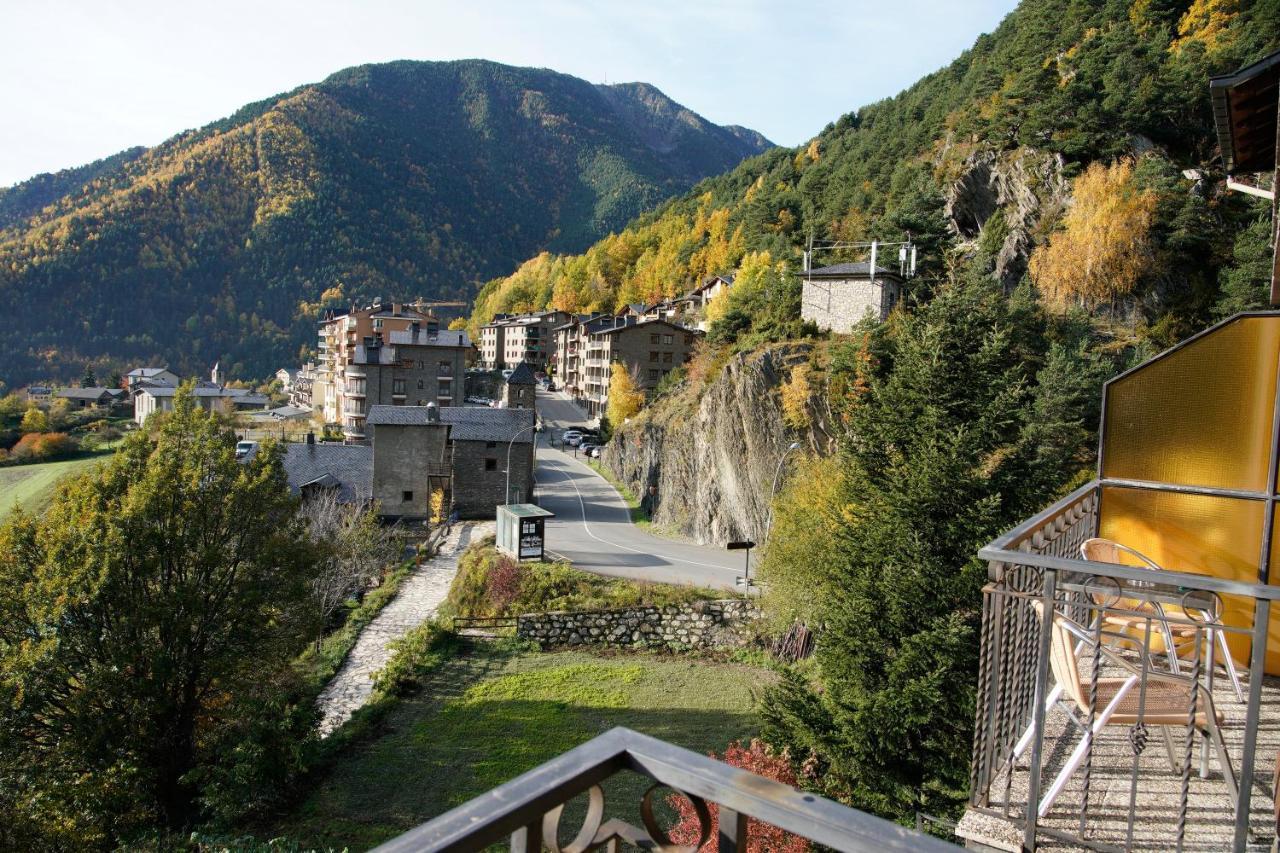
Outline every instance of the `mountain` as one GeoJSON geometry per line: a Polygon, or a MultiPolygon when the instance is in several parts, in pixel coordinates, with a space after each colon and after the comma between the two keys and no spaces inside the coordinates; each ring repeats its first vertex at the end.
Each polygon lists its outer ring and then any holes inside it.
{"type": "MultiPolygon", "coordinates": [[[[958,59],[895,96],[843,115],[805,145],[762,154],[664,204],[579,255],[538,255],[511,275],[488,283],[477,300],[473,326],[499,311],[551,306],[572,311],[605,309],[677,295],[703,276],[731,270],[750,254],[763,252],[797,270],[807,241],[901,240],[908,231],[918,246],[923,271],[913,290],[924,296],[955,259],[982,257],[1009,289],[1021,282],[1034,254],[1058,233],[1081,174],[1119,162],[1107,181],[1153,210],[1134,256],[1141,276],[1122,300],[1156,345],[1168,344],[1211,315],[1241,258],[1265,254],[1265,246],[1235,244],[1266,237],[1250,224],[1266,214],[1266,203],[1223,191],[1207,87],[1208,76],[1229,72],[1280,47],[1280,2],[1223,0],[1025,0],[990,34],[984,34],[958,59]]],[[[1243,276],[1244,306],[1260,292],[1251,273],[1243,276]]],[[[827,252],[816,256],[819,264],[863,257],[827,252]]],[[[1057,281],[1040,280],[1042,291],[1057,281]]]]}
{"type": "Polygon", "coordinates": [[[323,307],[374,296],[468,301],[478,285],[540,250],[577,251],[693,183],[771,147],[758,133],[713,125],[646,84],[596,85],[559,73],[472,60],[440,63],[407,61],[357,67],[241,109],[236,114],[148,149],[134,149],[85,167],[39,177],[0,192],[0,378],[12,385],[42,377],[73,378],[89,363],[103,369],[146,360],[193,373],[220,359],[239,377],[259,377],[297,358],[300,346],[314,343],[314,320],[323,307]]]}

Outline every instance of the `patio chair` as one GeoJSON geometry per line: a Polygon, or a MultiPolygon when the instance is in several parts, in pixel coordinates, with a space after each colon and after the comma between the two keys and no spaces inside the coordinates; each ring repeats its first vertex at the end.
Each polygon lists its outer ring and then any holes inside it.
{"type": "MultiPolygon", "coordinates": [[[[1146,613],[1154,614],[1165,642],[1172,671],[1176,674],[1180,672],[1178,647],[1194,641],[1200,629],[1208,632],[1211,645],[1208,658],[1211,665],[1214,659],[1212,645],[1216,644],[1221,650],[1222,662],[1238,701],[1244,703],[1245,697],[1240,678],[1217,613],[1201,609],[1199,617],[1192,617],[1179,605],[1142,601],[1122,597],[1116,604],[1129,613],[1104,613],[1104,622],[1122,632],[1143,628],[1146,613]]],[[[1081,544],[1081,553],[1085,560],[1122,565],[1122,555],[1128,555],[1139,563],[1139,567],[1155,571],[1163,571],[1163,567],[1137,550],[1114,541],[1101,538],[1092,538],[1081,544]]]]}
{"type": "MultiPolygon", "coordinates": [[[[1160,726],[1173,772],[1180,770],[1169,727],[1185,728],[1194,725],[1214,748],[1232,804],[1236,803],[1237,782],[1220,728],[1223,720],[1208,690],[1188,677],[1147,669],[1146,673],[1105,643],[1097,644],[1088,629],[1055,612],[1050,647],[1050,668],[1057,683],[1054,696],[1068,704],[1068,717],[1086,731],[1037,806],[1039,817],[1045,816],[1074,773],[1083,762],[1095,736],[1107,725],[1143,725],[1160,726]],[[1091,661],[1095,651],[1107,663],[1126,673],[1122,676],[1101,676],[1097,679],[1096,714],[1092,728],[1087,728],[1090,683],[1082,674],[1081,654],[1091,661]],[[1189,713],[1192,688],[1199,691],[1194,720],[1189,713]]],[[[1036,600],[1032,606],[1043,619],[1043,604],[1036,600]]]]}

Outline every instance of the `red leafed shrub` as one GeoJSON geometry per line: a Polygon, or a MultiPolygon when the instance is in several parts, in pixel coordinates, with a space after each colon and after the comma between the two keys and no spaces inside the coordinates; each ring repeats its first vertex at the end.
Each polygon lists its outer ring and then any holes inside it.
{"type": "Polygon", "coordinates": [[[503,613],[519,596],[523,579],[523,574],[520,564],[510,557],[503,555],[497,558],[487,577],[487,597],[496,613],[503,613]]]}
{"type": "Polygon", "coordinates": [[[52,458],[67,454],[75,449],[75,441],[65,433],[28,433],[23,435],[16,445],[9,451],[13,458],[22,461],[32,461],[52,458]]]}
{"type": "MultiPolygon", "coordinates": [[[[747,748],[737,741],[731,743],[720,760],[730,765],[781,783],[794,786],[798,780],[786,751],[779,753],[759,739],[753,739],[747,748]]],[[[808,840],[790,834],[772,825],[750,818],[748,822],[746,852],[751,853],[809,853],[811,846],[808,840]]],[[[699,823],[692,804],[682,796],[672,793],[667,799],[669,805],[679,813],[678,821],[669,834],[671,841],[680,845],[692,845],[698,841],[699,823]]],[[[709,802],[711,825],[708,841],[700,848],[700,853],[715,850],[718,831],[718,805],[709,802]]],[[[712,752],[709,757],[718,758],[712,752]]]]}

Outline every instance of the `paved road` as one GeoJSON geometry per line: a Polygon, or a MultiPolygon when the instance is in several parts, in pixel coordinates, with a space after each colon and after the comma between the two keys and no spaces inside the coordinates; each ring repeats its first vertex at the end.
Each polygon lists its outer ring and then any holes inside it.
{"type": "Polygon", "coordinates": [[[549,394],[539,391],[537,406],[546,427],[537,450],[538,464],[536,477],[540,505],[557,515],[546,524],[547,549],[570,560],[578,568],[602,574],[669,583],[683,583],[729,589],[735,588],[735,579],[742,574],[742,555],[716,548],[685,543],[647,533],[632,524],[626,503],[611,485],[575,457],[545,444],[553,436],[558,437],[569,426],[582,424],[586,418],[578,407],[559,393],[549,394]]]}

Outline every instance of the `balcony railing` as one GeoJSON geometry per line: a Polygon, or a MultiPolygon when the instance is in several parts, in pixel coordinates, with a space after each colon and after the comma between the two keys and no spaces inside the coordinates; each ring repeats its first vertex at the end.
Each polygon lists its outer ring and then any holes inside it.
{"type": "Polygon", "coordinates": [[[1277,834],[1273,787],[1280,740],[1280,687],[1264,673],[1270,611],[1280,587],[1195,574],[1088,561],[1080,557],[1083,542],[1098,535],[1099,486],[1095,481],[981,549],[980,556],[989,562],[989,580],[983,595],[980,666],[969,808],[957,831],[963,838],[1001,849],[1035,850],[1039,842],[1099,849],[1269,849],[1277,834]],[[1248,665],[1237,690],[1225,660],[1224,644],[1248,665]],[[1225,602],[1231,603],[1235,625],[1218,620],[1225,602]],[[1237,616],[1248,611],[1247,626],[1237,616]]]}
{"type": "Polygon", "coordinates": [[[376,848],[379,853],[406,853],[422,851],[478,851],[503,841],[520,853],[545,850],[569,853],[600,849],[617,852],[623,844],[642,849],[675,850],[698,849],[710,839],[709,803],[718,806],[718,851],[745,851],[750,817],[837,851],[914,851],[934,853],[956,849],[945,842],[624,728],[616,728],[376,848]],[[698,818],[701,839],[694,848],[673,846],[654,814],[664,787],[690,801],[698,818]],[[655,783],[643,796],[639,811],[643,828],[605,814],[608,808],[601,782],[628,771],[649,778],[655,783]],[[564,805],[584,792],[588,798],[585,820],[570,843],[560,842],[564,805]]]}

